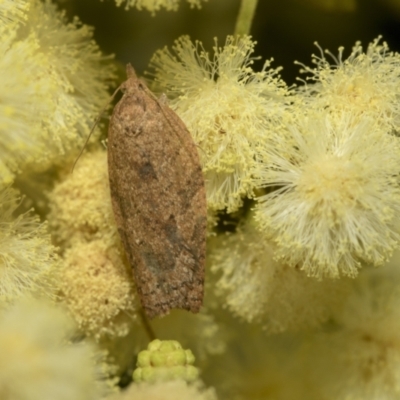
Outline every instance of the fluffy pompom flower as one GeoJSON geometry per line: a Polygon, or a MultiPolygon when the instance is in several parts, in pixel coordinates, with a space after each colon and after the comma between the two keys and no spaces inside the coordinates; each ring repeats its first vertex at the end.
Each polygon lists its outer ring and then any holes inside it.
{"type": "Polygon", "coordinates": [[[251,170],[255,162],[254,148],[258,142],[273,132],[278,122],[283,117],[288,90],[278,74],[279,70],[270,68],[270,61],[266,62],[261,72],[254,72],[251,67],[255,43],[248,37],[236,38],[229,36],[223,48],[215,45],[213,59],[206,53],[200,42],[193,43],[185,35],[176,41],[173,50],[177,57],[166,48],[155,53],[149,65],[155,70],[155,84],[171,98],[171,105],[183,120],[199,146],[199,152],[205,176],[208,206],[215,210],[227,208],[228,212],[235,211],[242,203],[242,196],[252,196],[251,170]]]}
{"type": "Polygon", "coordinates": [[[308,382],[317,382],[322,397],[328,400],[342,399],[363,400],[395,400],[399,398],[400,392],[400,293],[398,268],[395,274],[388,275],[384,268],[377,270],[363,270],[354,282],[354,291],[348,298],[343,309],[336,317],[336,330],[329,332],[316,334],[304,349],[303,359],[298,361],[308,370],[308,382]]]}
{"type": "MultiPolygon", "coordinates": [[[[11,181],[10,174],[19,172],[29,166],[42,171],[51,163],[58,162],[60,157],[72,149],[79,148],[88,134],[94,118],[109,96],[107,88],[114,76],[113,67],[102,54],[92,39],[92,29],[75,20],[69,24],[64,15],[58,12],[54,4],[49,1],[30,0],[26,20],[19,24],[6,24],[0,27],[0,78],[2,90],[0,96],[0,154],[3,165],[1,169],[8,173],[2,181],[11,181]]],[[[19,10],[16,3],[15,11],[19,10]]]]}
{"type": "MultiPolygon", "coordinates": [[[[140,10],[145,9],[149,11],[153,14],[161,9],[165,9],[169,11],[176,11],[179,6],[180,0],[115,0],[118,7],[119,6],[125,3],[125,9],[128,9],[134,7],[140,10]]],[[[200,8],[201,6],[201,2],[206,0],[186,0],[190,5],[191,8],[195,7],[200,8]]]]}
{"type": "Polygon", "coordinates": [[[235,315],[248,322],[255,321],[262,324],[266,330],[272,333],[316,327],[329,318],[336,310],[340,308],[348,288],[348,281],[333,282],[328,280],[322,282],[309,278],[301,271],[273,260],[274,253],[273,248],[269,242],[261,237],[252,220],[248,220],[233,233],[226,237],[219,246],[211,251],[211,269],[219,274],[219,278],[215,286],[222,303],[235,315]]]}
{"type": "Polygon", "coordinates": [[[48,217],[56,242],[62,246],[63,252],[58,285],[69,310],[78,323],[80,329],[97,340],[104,337],[119,337],[127,335],[132,321],[136,315],[135,290],[131,271],[125,258],[113,216],[109,189],[106,154],[104,150],[85,154],[79,161],[73,173],[66,175],[64,180],[56,185],[50,196],[50,213],[48,217]]]}
{"type": "Polygon", "coordinates": [[[321,112],[303,120],[296,126],[287,126],[286,142],[282,139],[260,151],[261,160],[265,160],[263,168],[256,172],[261,186],[275,188],[272,192],[260,197],[256,215],[262,229],[277,245],[277,256],[290,265],[305,270],[308,275],[319,277],[337,277],[341,275],[355,276],[362,260],[380,266],[391,254],[400,238],[394,219],[400,212],[400,193],[397,175],[400,170],[400,150],[398,138],[382,132],[378,124],[369,119],[358,120],[347,114],[333,121],[321,112]]]}
{"type": "Polygon", "coordinates": [[[39,50],[40,45],[35,35],[30,35],[23,41],[16,41],[16,31],[6,29],[6,25],[0,27],[0,85],[2,89],[0,95],[0,185],[7,185],[13,181],[14,173],[20,170],[33,161],[44,161],[45,147],[48,136],[40,131],[41,122],[54,108],[49,95],[52,85],[48,79],[42,79],[43,71],[43,66],[46,62],[46,58],[39,50]]]}
{"type": "Polygon", "coordinates": [[[84,154],[79,160],[72,174],[66,173],[63,180],[56,184],[49,196],[50,200],[50,212],[48,218],[49,224],[56,243],[66,249],[75,243],[86,242],[103,238],[107,239],[116,238],[118,234],[112,210],[108,176],[107,153],[102,149],[94,152],[84,154]]]}
{"type": "Polygon", "coordinates": [[[30,213],[22,214],[16,217],[13,215],[18,207],[19,203],[17,192],[11,189],[5,189],[0,194],[0,303],[7,303],[15,300],[28,292],[39,292],[46,295],[54,295],[50,287],[50,280],[58,265],[56,250],[52,244],[45,224],[41,224],[38,218],[30,213]]]}
{"type": "Polygon", "coordinates": [[[343,60],[344,47],[339,48],[339,53],[337,58],[328,51],[325,52],[333,58],[333,64],[329,63],[322,51],[320,57],[313,55],[313,62],[317,67],[311,68],[301,64],[304,68],[302,72],[312,74],[307,79],[316,82],[311,85],[305,85],[301,90],[307,105],[321,109],[326,108],[333,113],[344,111],[351,112],[359,117],[367,115],[377,120],[388,129],[400,130],[400,87],[398,83],[400,71],[400,54],[390,52],[386,42],[380,43],[381,37],[370,43],[365,54],[360,42],[356,43],[347,59],[343,60]]]}
{"type": "Polygon", "coordinates": [[[93,337],[97,340],[104,337],[121,337],[127,335],[136,316],[137,304],[134,285],[130,267],[123,263],[122,249],[114,242],[108,242],[104,239],[85,243],[76,244],[65,252],[61,266],[58,285],[61,292],[62,300],[66,303],[71,314],[77,322],[80,329],[87,335],[93,337]]]}
{"type": "Polygon", "coordinates": [[[206,389],[200,383],[194,384],[189,384],[182,380],[177,380],[173,381],[151,383],[131,384],[129,388],[123,392],[107,400],[189,400],[218,400],[215,392],[212,388],[206,389]]]}
{"type": "Polygon", "coordinates": [[[86,139],[94,119],[109,98],[108,87],[115,78],[114,68],[109,61],[110,57],[103,56],[97,44],[93,40],[93,28],[82,24],[77,17],[72,22],[68,22],[63,12],[59,12],[55,6],[48,0],[42,2],[38,0],[31,0],[27,22],[19,28],[18,35],[22,41],[28,35],[33,34],[37,37],[40,44],[40,51],[46,55],[47,63],[43,67],[43,74],[47,74],[53,85],[53,89],[49,94],[56,106],[53,112],[42,121],[45,130],[50,132],[52,150],[61,152],[73,148],[80,148],[82,141],[86,139]]]}
{"type": "Polygon", "coordinates": [[[11,23],[19,21],[20,22],[26,20],[27,16],[27,11],[29,8],[29,0],[2,0],[0,3],[0,22],[3,24],[11,23]]]}
{"type": "Polygon", "coordinates": [[[0,359],[0,391],[2,400],[97,400],[110,392],[101,364],[102,358],[93,346],[88,343],[68,344],[74,333],[74,325],[64,312],[60,309],[37,300],[28,299],[15,305],[0,316],[0,351],[2,355],[0,359]]]}

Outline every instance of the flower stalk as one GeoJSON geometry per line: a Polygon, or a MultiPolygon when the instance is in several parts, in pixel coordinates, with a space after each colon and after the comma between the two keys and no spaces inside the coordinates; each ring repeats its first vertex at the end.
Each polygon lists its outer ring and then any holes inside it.
{"type": "Polygon", "coordinates": [[[258,0],[242,0],[239,11],[234,32],[234,34],[239,36],[248,35],[250,32],[251,27],[255,12],[257,6],[258,0]]]}

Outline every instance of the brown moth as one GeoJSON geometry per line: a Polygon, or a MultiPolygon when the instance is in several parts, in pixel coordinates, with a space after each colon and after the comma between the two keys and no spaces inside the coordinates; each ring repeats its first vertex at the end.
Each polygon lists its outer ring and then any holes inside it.
{"type": "Polygon", "coordinates": [[[161,100],[157,100],[144,82],[138,79],[132,66],[127,64],[127,80],[121,86],[123,96],[114,109],[110,122],[108,134],[108,166],[112,205],[118,230],[133,271],[141,302],[147,316],[152,317],[168,314],[171,309],[180,308],[197,313],[202,305],[203,296],[206,229],[206,203],[204,181],[196,146],[189,132],[183,122],[171,108],[161,100]]]}

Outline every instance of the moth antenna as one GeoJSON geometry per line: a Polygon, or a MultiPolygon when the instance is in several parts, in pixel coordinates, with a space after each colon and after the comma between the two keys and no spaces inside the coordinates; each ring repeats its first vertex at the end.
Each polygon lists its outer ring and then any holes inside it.
{"type": "Polygon", "coordinates": [[[114,92],[103,108],[102,108],[93,125],[85,142],[82,148],[71,169],[71,174],[72,174],[77,163],[79,159],[82,155],[86,147],[93,132],[100,120],[102,116],[102,115],[109,105],[114,99],[116,95],[123,85],[122,83],[114,92]]]}

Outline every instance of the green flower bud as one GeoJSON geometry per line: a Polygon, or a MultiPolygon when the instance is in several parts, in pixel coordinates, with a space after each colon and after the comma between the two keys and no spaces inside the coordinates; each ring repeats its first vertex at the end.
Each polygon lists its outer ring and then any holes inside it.
{"type": "Polygon", "coordinates": [[[138,354],[137,367],[133,373],[133,380],[136,382],[144,382],[167,381],[171,380],[182,379],[189,382],[197,379],[200,371],[192,365],[196,359],[190,350],[183,350],[178,341],[161,341],[157,339],[149,343],[147,350],[143,350],[138,354]]]}
{"type": "Polygon", "coordinates": [[[150,363],[150,359],[151,353],[150,351],[144,350],[145,351],[141,351],[138,355],[137,364],[138,367],[146,367],[151,365],[150,363]]]}

